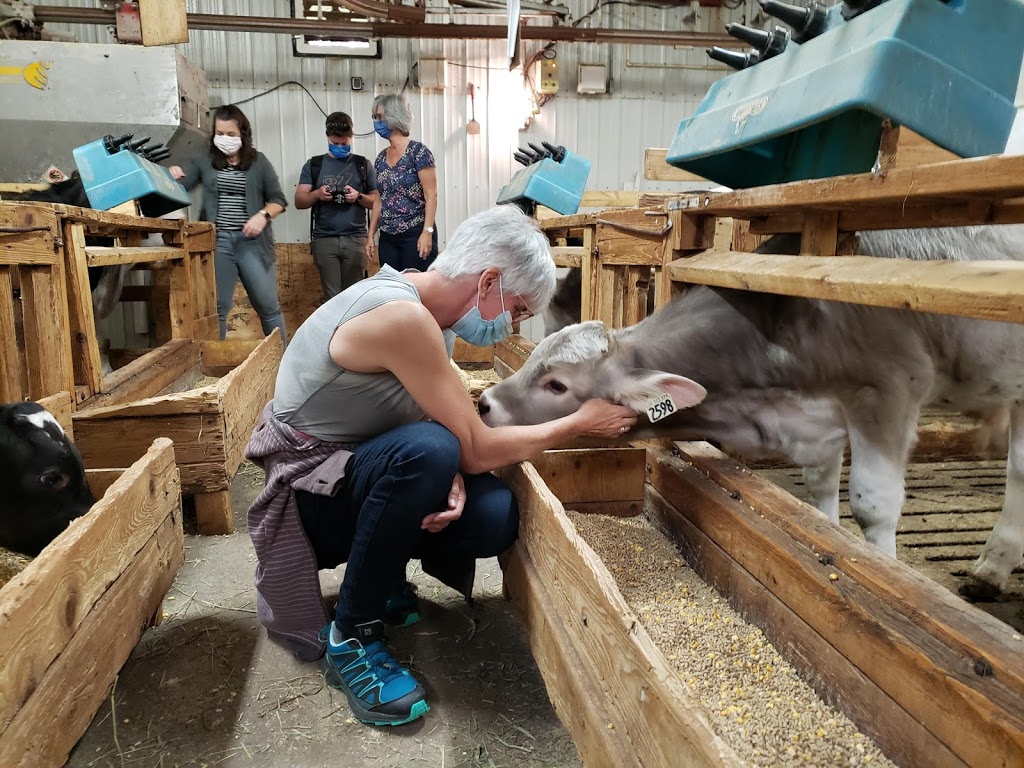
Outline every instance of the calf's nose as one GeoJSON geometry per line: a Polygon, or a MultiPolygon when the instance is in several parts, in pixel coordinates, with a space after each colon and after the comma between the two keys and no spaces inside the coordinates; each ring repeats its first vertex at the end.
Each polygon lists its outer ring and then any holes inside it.
{"type": "Polygon", "coordinates": [[[485,397],[486,393],[482,393],[478,403],[478,410],[480,415],[483,416],[487,414],[491,409],[490,405],[486,404],[485,397]]]}

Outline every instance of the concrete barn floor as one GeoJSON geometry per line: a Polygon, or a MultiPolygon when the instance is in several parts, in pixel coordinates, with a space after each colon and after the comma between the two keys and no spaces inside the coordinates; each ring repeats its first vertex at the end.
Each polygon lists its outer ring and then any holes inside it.
{"type": "MultiPolygon", "coordinates": [[[[524,629],[501,593],[501,572],[495,560],[483,561],[478,571],[474,608],[470,609],[458,594],[411,568],[425,610],[418,625],[390,631],[392,651],[410,666],[427,689],[431,712],[417,722],[396,728],[378,729],[353,720],[343,694],[325,685],[317,665],[303,663],[269,640],[255,618],[252,580],[255,558],[245,527],[245,511],[261,486],[262,473],[246,464],[231,486],[237,533],[229,536],[201,537],[188,533],[190,518],[186,515],[186,560],[163,606],[167,615],[162,625],[147,631],[120,674],[111,693],[66,764],[72,768],[105,767],[239,766],[289,768],[384,766],[570,768],[581,765],[575,747],[553,711],[529,649],[524,629]]],[[[325,596],[335,595],[342,571],[320,572],[325,596]]]]}

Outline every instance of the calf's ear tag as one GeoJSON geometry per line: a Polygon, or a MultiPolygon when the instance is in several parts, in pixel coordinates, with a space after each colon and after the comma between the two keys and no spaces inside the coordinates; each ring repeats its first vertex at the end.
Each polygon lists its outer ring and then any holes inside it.
{"type": "Polygon", "coordinates": [[[670,394],[664,394],[659,398],[649,402],[646,409],[646,414],[649,420],[653,423],[665,418],[676,412],[677,409],[670,394]]]}

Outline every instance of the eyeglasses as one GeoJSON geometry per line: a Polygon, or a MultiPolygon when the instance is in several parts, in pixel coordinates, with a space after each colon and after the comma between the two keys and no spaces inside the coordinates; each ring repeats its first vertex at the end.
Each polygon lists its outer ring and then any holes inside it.
{"type": "Polygon", "coordinates": [[[375,114],[371,114],[371,119],[374,121],[382,121],[385,119],[383,115],[377,114],[373,113],[375,114]]]}
{"type": "Polygon", "coordinates": [[[520,294],[516,293],[515,295],[519,305],[521,305],[524,309],[518,311],[513,315],[512,320],[513,323],[520,323],[534,316],[534,312],[520,294]]]}

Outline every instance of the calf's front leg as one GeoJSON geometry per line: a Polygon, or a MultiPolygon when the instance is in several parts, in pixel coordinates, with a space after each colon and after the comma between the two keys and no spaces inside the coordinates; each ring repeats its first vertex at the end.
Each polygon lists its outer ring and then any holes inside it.
{"type": "Polygon", "coordinates": [[[1024,406],[1014,406],[1010,412],[1009,445],[1007,464],[1007,479],[1002,512],[987,541],[981,555],[974,565],[970,576],[960,590],[962,594],[971,599],[992,599],[1003,591],[1012,571],[1021,561],[1024,551],[1024,406]]]}
{"type": "Polygon", "coordinates": [[[807,490],[811,498],[811,503],[828,517],[835,524],[839,525],[839,496],[841,473],[843,462],[843,452],[841,448],[820,465],[803,467],[803,474],[807,490]]]}

